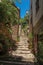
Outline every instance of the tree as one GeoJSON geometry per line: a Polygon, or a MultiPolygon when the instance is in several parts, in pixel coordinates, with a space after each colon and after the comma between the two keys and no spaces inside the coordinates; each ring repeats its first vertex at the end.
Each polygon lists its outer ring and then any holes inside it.
{"type": "Polygon", "coordinates": [[[17,9],[10,3],[7,4],[2,2],[0,4],[0,22],[9,23],[9,22],[12,23],[17,23],[18,22],[17,15],[15,14],[17,11],[17,9]]]}
{"type": "Polygon", "coordinates": [[[9,2],[12,3],[17,3],[15,2],[21,3],[21,0],[2,0],[2,2],[9,3],[9,2]]]}
{"type": "MultiPolygon", "coordinates": [[[[8,30],[8,33],[11,32],[11,25],[15,25],[15,24],[18,24],[18,16],[16,15],[17,14],[17,8],[13,5],[14,4],[13,2],[10,2],[10,0],[2,0],[2,2],[0,2],[0,24],[4,24],[5,27],[6,27],[7,30],[8,30]],[[12,3],[13,3],[13,4],[12,3]]],[[[2,36],[1,33],[0,34],[3,39],[6,41],[6,44],[9,44],[8,46],[6,45],[6,47],[8,48],[9,45],[11,46],[12,44],[14,47],[16,47],[14,46],[16,42],[14,41],[11,42],[11,39],[8,38],[9,37],[3,34],[3,32],[2,32],[2,36]],[[3,37],[3,35],[5,36],[3,37]],[[4,38],[5,37],[5,39],[4,38]],[[13,44],[14,44],[14,45],[13,44]]],[[[2,49],[3,44],[1,42],[0,45],[2,49]]],[[[10,35],[13,34],[11,33],[10,35]]],[[[4,48],[6,50],[6,48],[4,48]]],[[[4,30],[4,29],[2,31],[4,30]]],[[[1,27],[1,26],[0,26],[1,27]]]]}
{"type": "Polygon", "coordinates": [[[24,18],[20,18],[20,19],[19,23],[22,24],[22,28],[25,28],[28,24],[29,26],[29,13],[27,14],[26,12],[26,16],[25,14],[24,18]]]}

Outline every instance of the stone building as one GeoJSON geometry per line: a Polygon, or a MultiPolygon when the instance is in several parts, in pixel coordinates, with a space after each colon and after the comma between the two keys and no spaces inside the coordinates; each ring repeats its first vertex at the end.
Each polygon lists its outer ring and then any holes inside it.
{"type": "Polygon", "coordinates": [[[41,56],[43,56],[43,53],[42,53],[43,52],[43,44],[42,43],[43,43],[43,0],[31,0],[31,10],[30,11],[31,11],[31,14],[30,14],[30,32],[32,32],[33,33],[33,47],[35,48],[33,49],[34,50],[34,53],[35,55],[38,55],[39,59],[41,59],[41,60],[43,59],[41,56]],[[40,53],[41,53],[41,54],[40,53]],[[42,55],[41,54],[42,54],[42,55]]]}

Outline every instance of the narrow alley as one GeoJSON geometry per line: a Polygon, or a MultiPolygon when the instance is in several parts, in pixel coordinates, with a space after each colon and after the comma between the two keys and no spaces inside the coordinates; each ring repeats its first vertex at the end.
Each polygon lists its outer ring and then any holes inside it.
{"type": "Polygon", "coordinates": [[[0,0],[0,65],[43,65],[43,0],[0,0]]]}

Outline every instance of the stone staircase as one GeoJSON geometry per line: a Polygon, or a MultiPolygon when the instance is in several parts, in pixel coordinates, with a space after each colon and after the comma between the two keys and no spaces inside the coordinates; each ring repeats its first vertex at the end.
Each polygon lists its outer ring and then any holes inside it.
{"type": "MultiPolygon", "coordinates": [[[[31,53],[31,49],[28,48],[29,43],[27,42],[27,38],[23,36],[24,37],[20,37],[20,42],[16,45],[18,45],[18,47],[16,51],[12,51],[13,58],[9,58],[9,61],[6,57],[6,61],[0,61],[0,65],[35,65],[36,61],[35,63],[35,56],[31,53]]],[[[37,64],[36,63],[36,65],[37,65],[37,64]]]]}
{"type": "Polygon", "coordinates": [[[28,45],[27,38],[25,37],[21,37],[20,40],[19,44],[18,42],[18,46],[17,50],[12,52],[13,57],[14,56],[17,56],[22,57],[22,61],[27,61],[34,62],[35,58],[33,54],[32,54],[30,49],[28,47],[29,43],[28,45]]]}

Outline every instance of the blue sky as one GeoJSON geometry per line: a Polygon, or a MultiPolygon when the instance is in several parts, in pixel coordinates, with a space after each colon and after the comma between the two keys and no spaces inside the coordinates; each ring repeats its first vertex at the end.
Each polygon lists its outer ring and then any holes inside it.
{"type": "Polygon", "coordinates": [[[20,5],[17,1],[16,4],[16,6],[20,8],[20,17],[22,18],[26,15],[26,11],[30,10],[30,0],[21,0],[21,4],[20,5]]]}

